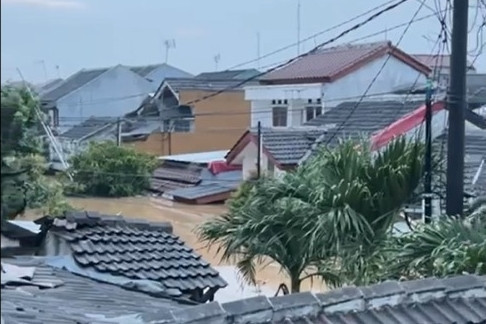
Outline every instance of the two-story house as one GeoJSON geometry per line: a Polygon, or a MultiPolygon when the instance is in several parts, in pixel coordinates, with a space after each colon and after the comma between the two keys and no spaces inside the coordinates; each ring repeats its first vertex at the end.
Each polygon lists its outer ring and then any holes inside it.
{"type": "MultiPolygon", "coordinates": [[[[396,136],[405,135],[409,137],[416,136],[424,120],[425,108],[423,96],[390,95],[385,97],[378,96],[366,99],[359,103],[355,101],[342,103],[300,127],[267,127],[261,128],[261,149],[260,166],[263,173],[276,176],[293,169],[313,155],[321,146],[335,147],[341,139],[370,140],[373,149],[380,149],[396,136]]],[[[226,156],[227,163],[231,165],[242,165],[243,179],[248,179],[256,171],[258,163],[258,140],[257,129],[253,128],[243,134],[226,156]]],[[[448,115],[443,101],[437,101],[433,106],[434,115],[433,124],[433,133],[436,137],[443,132],[445,123],[448,115]]]]}
{"type": "Polygon", "coordinates": [[[353,45],[343,45],[335,47],[322,49],[313,54],[305,56],[290,64],[269,73],[261,78],[259,85],[245,87],[245,99],[251,102],[251,109],[252,113],[251,122],[252,127],[256,127],[259,121],[263,127],[298,127],[311,120],[321,115],[332,107],[337,107],[341,102],[358,100],[365,92],[367,96],[391,92],[399,86],[406,84],[424,83],[431,70],[428,66],[394,46],[389,42],[374,43],[353,45]]]}
{"type": "Polygon", "coordinates": [[[131,67],[120,65],[108,68],[90,69],[84,69],[74,74],[47,91],[41,93],[40,98],[43,109],[49,113],[52,125],[60,134],[72,127],[91,117],[117,117],[122,116],[136,109],[149,93],[153,92],[164,78],[171,77],[190,76],[188,73],[165,64],[131,67]]]}
{"type": "MultiPolygon", "coordinates": [[[[159,116],[162,126],[162,131],[153,133],[142,141],[136,141],[132,142],[139,150],[158,155],[192,153],[230,149],[233,144],[250,125],[251,115],[250,102],[246,101],[241,78],[218,79],[197,77],[195,78],[166,78],[154,95],[137,110],[136,116],[159,116]]],[[[256,80],[246,84],[257,84],[256,80]]]]}

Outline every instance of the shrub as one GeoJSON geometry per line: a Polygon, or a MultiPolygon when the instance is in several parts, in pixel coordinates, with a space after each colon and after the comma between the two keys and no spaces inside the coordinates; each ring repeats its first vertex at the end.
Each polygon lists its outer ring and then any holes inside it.
{"type": "Polygon", "coordinates": [[[133,148],[121,147],[111,142],[104,142],[100,143],[92,142],[86,150],[73,157],[70,162],[71,166],[70,170],[73,176],[73,179],[83,193],[98,196],[112,197],[131,196],[142,193],[149,185],[150,178],[156,166],[156,161],[155,157],[145,154],[136,152],[133,148]]]}

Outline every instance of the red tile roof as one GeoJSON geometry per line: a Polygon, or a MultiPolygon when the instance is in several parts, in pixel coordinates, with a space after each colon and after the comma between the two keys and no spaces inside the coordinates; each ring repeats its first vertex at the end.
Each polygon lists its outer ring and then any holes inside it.
{"type": "Polygon", "coordinates": [[[372,43],[353,45],[348,44],[331,48],[323,49],[313,54],[304,57],[284,67],[267,74],[261,81],[266,84],[304,83],[317,82],[332,82],[356,70],[374,60],[384,55],[389,54],[411,66],[413,68],[426,74],[430,73],[429,67],[402,51],[392,45],[391,42],[379,42],[377,43],[372,43]]]}

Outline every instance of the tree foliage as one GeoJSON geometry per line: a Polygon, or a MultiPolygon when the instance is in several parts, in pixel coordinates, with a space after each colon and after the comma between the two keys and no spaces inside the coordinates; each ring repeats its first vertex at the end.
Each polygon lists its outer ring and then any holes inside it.
{"type": "Polygon", "coordinates": [[[114,143],[110,142],[102,142],[100,143],[92,142],[87,149],[73,157],[70,162],[74,182],[80,187],[77,189],[83,193],[98,196],[114,197],[125,196],[132,196],[141,193],[148,188],[150,178],[157,164],[156,158],[150,155],[136,152],[133,148],[119,147],[114,143]]]}
{"type": "Polygon", "coordinates": [[[379,270],[370,260],[379,260],[378,253],[401,207],[412,195],[418,185],[423,173],[422,163],[424,150],[423,145],[417,142],[408,142],[404,139],[398,139],[380,152],[371,153],[366,145],[359,145],[350,141],[344,143],[335,150],[322,149],[312,160],[280,179],[266,178],[244,185],[244,193],[230,201],[229,212],[221,217],[210,220],[199,228],[200,238],[210,244],[218,244],[223,253],[223,258],[236,258],[241,274],[252,283],[255,279],[255,264],[263,262],[263,258],[269,258],[280,265],[290,278],[292,292],[299,291],[302,280],[310,276],[319,276],[332,285],[351,283],[360,284],[372,279],[366,276],[371,268],[379,270]]]}
{"type": "Polygon", "coordinates": [[[4,85],[1,90],[1,146],[2,174],[2,218],[13,218],[28,208],[39,208],[47,213],[70,208],[64,199],[62,186],[57,182],[48,180],[44,175],[46,168],[46,162],[42,154],[44,150],[43,140],[39,118],[46,118],[41,112],[36,112],[36,99],[31,96],[26,88],[17,88],[4,85]]]}

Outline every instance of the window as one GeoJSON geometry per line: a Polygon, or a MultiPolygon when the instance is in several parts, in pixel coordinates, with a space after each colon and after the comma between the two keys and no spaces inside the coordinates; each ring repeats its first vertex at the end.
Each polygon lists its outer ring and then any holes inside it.
{"type": "Polygon", "coordinates": [[[273,107],[272,110],[273,126],[276,127],[286,127],[287,125],[287,115],[288,111],[287,107],[281,106],[277,107],[273,107]]]}
{"type": "Polygon", "coordinates": [[[308,99],[308,106],[305,107],[304,115],[304,119],[306,123],[307,122],[321,115],[322,115],[322,111],[321,100],[317,99],[314,103],[312,99],[308,99]]]}

